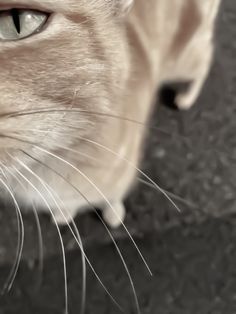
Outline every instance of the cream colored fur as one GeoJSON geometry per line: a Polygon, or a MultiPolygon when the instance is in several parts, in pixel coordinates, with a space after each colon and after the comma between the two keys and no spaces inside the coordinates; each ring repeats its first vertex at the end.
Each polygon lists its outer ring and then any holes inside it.
{"type": "MultiPolygon", "coordinates": [[[[35,203],[38,210],[48,210],[45,200],[53,211],[58,222],[65,223],[65,218],[60,212],[57,205],[43,183],[26,169],[21,162],[31,169],[55,191],[54,195],[69,220],[78,212],[92,205],[101,207],[107,222],[112,226],[117,227],[125,216],[123,201],[136,175],[135,169],[140,159],[145,128],[139,124],[110,116],[123,117],[146,123],[151,110],[156,90],[164,81],[187,80],[193,81],[191,89],[185,94],[177,96],[177,104],[182,108],[188,108],[195,102],[207,75],[211,64],[213,49],[212,43],[214,24],[220,0],[49,0],[27,0],[27,7],[53,13],[44,30],[36,35],[17,42],[0,42],[0,59],[1,71],[0,94],[0,106],[2,115],[0,121],[1,160],[3,169],[18,199],[25,205],[35,203]],[[72,185],[46,167],[25,155],[21,150],[30,154],[65,177],[72,185]],[[51,108],[52,112],[42,112],[12,116],[6,115],[14,112],[32,110],[47,110],[51,108]],[[26,188],[26,192],[7,171],[6,167],[19,177],[26,188]],[[21,177],[15,168],[31,181],[39,193],[21,177]],[[41,149],[47,150],[59,157],[53,157],[41,149]],[[73,186],[82,192],[80,196],[73,186]],[[12,139],[16,137],[22,141],[12,139]]],[[[25,1],[4,1],[4,8],[25,7],[25,1]]],[[[6,197],[10,198],[9,192],[5,191],[6,197]]]]}

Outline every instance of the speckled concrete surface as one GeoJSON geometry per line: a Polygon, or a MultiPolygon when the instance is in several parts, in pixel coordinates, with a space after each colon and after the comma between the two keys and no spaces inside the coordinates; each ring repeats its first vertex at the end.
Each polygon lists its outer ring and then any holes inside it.
{"type": "MultiPolygon", "coordinates": [[[[224,0],[216,34],[217,41],[216,59],[208,81],[196,106],[188,112],[177,112],[158,105],[152,123],[156,128],[150,129],[147,148],[142,167],[163,188],[185,200],[177,201],[182,213],[177,212],[164,197],[148,186],[138,183],[127,200],[128,213],[126,223],[129,230],[135,238],[153,270],[154,276],[150,278],[122,227],[113,233],[124,255],[134,279],[143,314],[191,314],[236,314],[236,308],[236,228],[236,195],[235,191],[236,179],[236,141],[235,128],[236,106],[236,60],[236,0],[224,0]]],[[[11,293],[0,298],[0,314],[52,313],[63,313],[63,278],[60,247],[56,231],[48,216],[41,217],[44,236],[45,256],[43,281],[40,287],[36,289],[39,275],[37,271],[38,241],[33,216],[25,215],[26,239],[23,262],[11,293]]],[[[117,298],[127,314],[136,313],[133,299],[125,272],[108,236],[96,218],[90,214],[77,219],[89,257],[113,294],[117,298]]],[[[4,282],[14,258],[17,234],[14,212],[2,204],[0,214],[0,286],[4,282]]],[[[70,313],[79,313],[81,282],[81,265],[74,241],[64,227],[62,231],[67,250],[70,313]]],[[[87,291],[87,313],[106,314],[120,313],[88,270],[87,291]]]]}

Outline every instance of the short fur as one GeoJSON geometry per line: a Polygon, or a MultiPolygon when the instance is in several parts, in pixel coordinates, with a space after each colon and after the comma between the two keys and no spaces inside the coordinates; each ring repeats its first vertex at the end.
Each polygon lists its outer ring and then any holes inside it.
{"type": "Polygon", "coordinates": [[[0,98],[0,139],[2,168],[17,196],[23,204],[34,202],[38,209],[48,209],[42,194],[53,210],[58,222],[65,222],[48,190],[21,162],[31,169],[58,194],[64,206],[69,211],[64,214],[70,219],[78,212],[92,204],[103,208],[104,217],[111,226],[118,226],[125,216],[123,201],[136,175],[135,169],[140,159],[142,143],[146,128],[123,118],[133,119],[145,124],[151,111],[156,90],[164,81],[192,81],[192,86],[187,93],[178,95],[176,102],[180,108],[189,108],[196,100],[210,68],[213,51],[213,31],[220,0],[59,0],[28,0],[26,5],[22,0],[1,1],[0,8],[25,7],[53,13],[43,31],[24,40],[13,42],[0,42],[0,63],[1,67],[0,98]],[[27,193],[7,171],[8,169],[19,177],[27,190],[27,193]],[[30,180],[40,192],[39,193],[18,174],[17,170],[30,180]],[[38,162],[25,154],[26,152],[43,163],[38,162]],[[41,149],[47,150],[58,157],[50,155],[41,149]],[[61,176],[71,182],[70,186],[61,176]],[[112,211],[110,204],[114,207],[116,214],[112,211]],[[80,190],[80,196],[73,186],[80,190]],[[53,168],[60,176],[47,167],[53,168]],[[24,113],[20,116],[11,113],[24,113]]]}

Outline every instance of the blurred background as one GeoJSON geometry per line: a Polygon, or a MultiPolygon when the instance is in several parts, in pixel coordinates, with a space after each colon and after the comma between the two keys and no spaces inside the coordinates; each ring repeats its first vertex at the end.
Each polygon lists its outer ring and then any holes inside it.
{"type": "MultiPolygon", "coordinates": [[[[156,128],[150,128],[147,137],[146,151],[141,168],[164,189],[168,191],[180,208],[180,214],[165,197],[149,186],[138,180],[126,201],[127,212],[126,226],[137,243],[153,273],[151,277],[125,231],[121,228],[112,233],[118,244],[133,278],[142,314],[236,314],[236,308],[236,131],[236,0],[223,0],[216,29],[216,47],[215,60],[208,80],[194,108],[187,112],[181,112],[159,104],[157,94],[157,105],[151,123],[156,128]]],[[[40,220],[43,229],[44,251],[44,266],[42,275],[39,268],[38,238],[34,215],[24,215],[26,238],[24,249],[24,254],[16,280],[10,292],[0,297],[0,314],[43,314],[64,313],[64,289],[62,255],[56,229],[47,215],[41,215],[40,220]]],[[[95,215],[87,214],[77,218],[76,222],[82,235],[85,250],[92,264],[103,282],[127,314],[137,314],[134,298],[126,272],[113,244],[107,232],[95,215]]],[[[0,286],[3,287],[15,258],[17,239],[17,224],[13,210],[1,203],[0,220],[0,286]]],[[[66,249],[68,280],[69,309],[71,314],[80,313],[82,284],[81,259],[80,252],[67,227],[61,229],[66,249]]],[[[89,268],[87,272],[87,291],[86,314],[115,314],[120,312],[101,286],[89,268]]]]}

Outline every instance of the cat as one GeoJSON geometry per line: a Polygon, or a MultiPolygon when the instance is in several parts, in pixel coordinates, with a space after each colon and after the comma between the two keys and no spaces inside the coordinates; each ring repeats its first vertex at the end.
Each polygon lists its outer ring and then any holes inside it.
{"type": "Polygon", "coordinates": [[[21,0],[12,0],[0,2],[0,63],[1,67],[0,98],[0,148],[2,197],[15,200],[26,207],[34,204],[38,211],[46,210],[52,214],[56,223],[62,224],[71,221],[76,214],[94,206],[101,208],[106,222],[112,227],[118,227],[125,219],[125,209],[123,201],[135,179],[142,152],[142,147],[147,123],[152,110],[156,92],[163,84],[181,81],[190,83],[188,90],[176,94],[175,102],[180,109],[188,109],[195,103],[210,69],[213,56],[213,38],[215,21],[221,0],[53,0],[30,0],[26,2],[21,0]]]}

